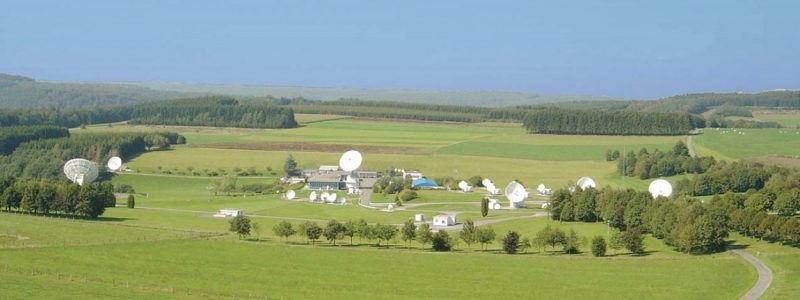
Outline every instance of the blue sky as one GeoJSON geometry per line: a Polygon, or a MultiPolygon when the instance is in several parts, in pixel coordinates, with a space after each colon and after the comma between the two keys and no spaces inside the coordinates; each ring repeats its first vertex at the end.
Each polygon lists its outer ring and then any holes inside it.
{"type": "Polygon", "coordinates": [[[20,74],[42,79],[72,81],[166,81],[369,88],[400,88],[446,90],[496,90],[556,94],[597,95],[630,98],[655,98],[677,94],[710,91],[759,91],[778,88],[800,88],[800,1],[790,1],[588,1],[23,1],[7,0],[0,4],[0,72],[20,74]]]}

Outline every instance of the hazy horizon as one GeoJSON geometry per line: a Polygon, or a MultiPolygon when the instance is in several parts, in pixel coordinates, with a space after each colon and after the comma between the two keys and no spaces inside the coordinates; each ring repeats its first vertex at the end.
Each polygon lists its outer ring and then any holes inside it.
{"type": "Polygon", "coordinates": [[[280,1],[265,3],[248,1],[226,4],[203,1],[187,4],[171,1],[112,3],[85,1],[78,3],[41,3],[37,1],[9,1],[0,16],[0,71],[50,81],[187,83],[287,87],[445,91],[484,91],[552,95],[592,96],[625,99],[654,99],[680,94],[703,92],[757,92],[799,88],[800,21],[791,15],[800,5],[789,1],[695,2],[643,3],[632,1],[586,1],[563,3],[408,2],[393,4],[353,1],[306,4],[280,1]]]}

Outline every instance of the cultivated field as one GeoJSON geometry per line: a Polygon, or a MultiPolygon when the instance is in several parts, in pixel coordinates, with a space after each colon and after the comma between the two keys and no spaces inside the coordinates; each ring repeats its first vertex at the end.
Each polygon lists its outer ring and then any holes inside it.
{"type": "Polygon", "coordinates": [[[698,155],[713,155],[718,159],[726,159],[728,160],[752,157],[771,156],[784,156],[795,157],[800,156],[800,129],[785,128],[781,129],[704,129],[700,135],[694,137],[694,142],[698,155]]]}

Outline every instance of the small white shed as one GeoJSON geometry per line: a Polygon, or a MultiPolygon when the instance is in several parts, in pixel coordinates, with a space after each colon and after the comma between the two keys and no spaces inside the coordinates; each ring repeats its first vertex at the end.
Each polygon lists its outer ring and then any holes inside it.
{"type": "Polygon", "coordinates": [[[456,224],[456,217],[451,215],[438,215],[433,217],[433,225],[436,226],[451,226],[456,224]]]}
{"type": "Polygon", "coordinates": [[[425,215],[423,214],[416,214],[415,217],[415,221],[418,222],[424,222],[425,220],[425,215]]]}
{"type": "Polygon", "coordinates": [[[225,209],[220,209],[219,213],[214,215],[214,217],[230,217],[243,216],[244,214],[244,210],[240,209],[235,209],[227,208],[225,209]]]}

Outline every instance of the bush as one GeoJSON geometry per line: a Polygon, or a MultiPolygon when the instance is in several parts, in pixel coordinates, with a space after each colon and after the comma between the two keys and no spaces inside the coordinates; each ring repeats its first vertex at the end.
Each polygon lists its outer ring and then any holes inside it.
{"type": "Polygon", "coordinates": [[[240,239],[246,236],[250,235],[251,227],[251,220],[245,216],[240,215],[233,218],[229,221],[230,226],[229,231],[236,233],[240,239]]]}
{"type": "Polygon", "coordinates": [[[131,208],[131,209],[135,207],[135,200],[134,195],[130,194],[129,194],[127,198],[127,203],[126,201],[127,208],[131,208]]]}
{"type": "Polygon", "coordinates": [[[592,239],[591,246],[591,250],[593,255],[597,257],[601,257],[605,255],[606,251],[606,243],[605,239],[601,236],[597,236],[592,239]]]}
{"type": "Polygon", "coordinates": [[[450,237],[448,233],[443,230],[441,230],[434,234],[432,238],[432,247],[434,251],[445,252],[451,250],[452,246],[452,242],[450,237]]]}
{"type": "Polygon", "coordinates": [[[414,191],[410,189],[404,189],[399,193],[398,197],[401,201],[405,202],[418,198],[418,194],[414,191]]]}

